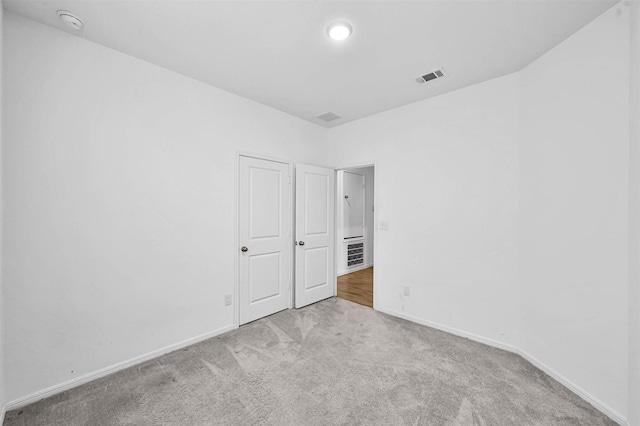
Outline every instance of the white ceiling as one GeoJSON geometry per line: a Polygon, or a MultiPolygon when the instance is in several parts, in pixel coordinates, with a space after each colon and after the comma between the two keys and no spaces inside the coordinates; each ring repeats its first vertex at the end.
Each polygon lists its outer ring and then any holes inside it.
{"type": "Polygon", "coordinates": [[[395,1],[219,1],[163,0],[154,1],[77,0],[3,0],[5,9],[210,84],[318,124],[330,127],[519,70],[615,4],[618,0],[554,1],[549,0],[395,1]],[[354,28],[353,36],[340,44],[327,38],[325,29],[333,20],[347,20],[354,28]],[[57,9],[66,9],[80,16],[86,25],[82,31],[67,29],[56,16],[57,9]],[[421,85],[414,78],[441,66],[447,70],[449,76],[421,85]],[[344,117],[327,124],[313,117],[329,111],[344,117]]]}

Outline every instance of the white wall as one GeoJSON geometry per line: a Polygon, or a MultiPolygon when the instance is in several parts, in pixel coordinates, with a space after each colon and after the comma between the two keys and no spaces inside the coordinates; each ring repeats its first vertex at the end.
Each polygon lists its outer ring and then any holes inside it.
{"type": "Polygon", "coordinates": [[[3,170],[5,182],[5,277],[7,400],[14,400],[94,371],[181,341],[233,325],[233,309],[224,305],[224,295],[234,292],[235,155],[237,149],[314,164],[325,159],[326,129],[158,67],[9,13],[5,13],[5,100],[3,170]]]}
{"type": "Polygon", "coordinates": [[[628,186],[628,113],[629,70],[628,11],[626,7],[620,6],[610,10],[520,72],[520,142],[519,146],[520,248],[521,348],[620,414],[627,413],[627,390],[628,186]]]}
{"type": "MultiPolygon", "coordinates": [[[[630,401],[638,401],[639,365],[626,365],[638,353],[640,299],[633,270],[640,267],[640,258],[626,259],[639,251],[627,237],[640,234],[638,219],[628,215],[640,211],[640,195],[627,197],[640,166],[637,147],[627,145],[629,113],[638,110],[637,95],[629,111],[629,92],[628,11],[621,5],[621,17],[614,8],[521,72],[330,129],[327,162],[337,168],[377,161],[378,220],[389,220],[391,230],[378,232],[375,304],[379,309],[497,343],[519,347],[620,415],[639,425],[640,414],[630,401]],[[411,297],[401,296],[404,285],[411,286],[411,297]]],[[[7,400],[13,400],[124,360],[232,325],[232,309],[223,307],[223,295],[232,292],[234,276],[234,150],[250,151],[314,164],[325,157],[326,130],[160,68],[16,16],[5,13],[5,77],[2,174],[4,181],[4,288],[7,400]]]]}
{"type": "Polygon", "coordinates": [[[341,171],[337,173],[342,176],[340,192],[342,196],[341,200],[342,214],[340,214],[342,235],[345,238],[364,237],[365,233],[365,208],[364,204],[365,198],[365,179],[364,174],[350,171],[341,171]],[[344,198],[347,195],[348,199],[344,198]]]}
{"type": "MultiPolygon", "coordinates": [[[[3,227],[3,207],[2,203],[3,197],[3,191],[2,172],[0,167],[0,424],[2,424],[4,418],[5,390],[5,365],[4,358],[5,348],[4,315],[3,278],[2,280],[3,262],[2,249],[4,239],[2,231],[3,227]]],[[[0,100],[4,99],[2,90],[3,72],[3,56],[2,52],[3,40],[3,8],[0,1],[0,100]]],[[[2,109],[2,101],[0,101],[0,165],[2,164],[3,138],[3,133],[2,120],[3,116],[2,109]]]]}
{"type": "Polygon", "coordinates": [[[518,73],[373,116],[329,130],[330,162],[338,166],[373,159],[378,160],[378,221],[390,220],[390,231],[379,231],[376,265],[376,306],[385,311],[514,348],[543,367],[618,420],[627,416],[627,340],[629,148],[629,18],[627,5],[616,6],[518,73]],[[401,296],[403,284],[412,286],[410,298],[401,296]]]}
{"type": "Polygon", "coordinates": [[[389,220],[389,231],[379,231],[376,258],[376,286],[374,295],[376,308],[416,319],[445,325],[506,343],[512,342],[515,311],[517,237],[517,100],[518,78],[514,75],[487,82],[340,126],[329,131],[329,162],[337,167],[376,160],[377,220],[389,220]],[[402,297],[404,285],[411,286],[411,297],[402,297]]]}
{"type": "Polygon", "coordinates": [[[629,236],[629,290],[628,294],[629,310],[629,396],[628,401],[629,413],[628,418],[629,424],[635,426],[640,425],[640,2],[635,1],[630,3],[631,28],[630,39],[630,109],[629,113],[630,135],[630,163],[629,236]]]}

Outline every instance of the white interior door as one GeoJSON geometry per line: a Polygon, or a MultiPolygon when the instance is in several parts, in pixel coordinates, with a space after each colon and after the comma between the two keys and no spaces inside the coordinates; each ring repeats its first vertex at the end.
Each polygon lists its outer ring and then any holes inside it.
{"type": "Polygon", "coordinates": [[[239,323],[244,324],[288,308],[290,301],[291,250],[291,231],[290,176],[288,164],[241,156],[239,164],[239,269],[239,323]]]}
{"type": "Polygon", "coordinates": [[[335,291],[334,256],[334,170],[300,164],[296,164],[296,234],[295,263],[295,307],[299,308],[333,296],[335,291]]]}

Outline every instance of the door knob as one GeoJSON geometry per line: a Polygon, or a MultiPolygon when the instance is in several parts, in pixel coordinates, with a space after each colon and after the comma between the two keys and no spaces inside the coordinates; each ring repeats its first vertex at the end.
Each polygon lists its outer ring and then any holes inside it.
{"type": "Polygon", "coordinates": [[[247,252],[248,250],[249,249],[245,246],[244,245],[241,249],[242,252],[247,252]]]}
{"type": "Polygon", "coordinates": [[[298,244],[301,246],[304,246],[305,245],[304,241],[300,241],[298,244]]]}

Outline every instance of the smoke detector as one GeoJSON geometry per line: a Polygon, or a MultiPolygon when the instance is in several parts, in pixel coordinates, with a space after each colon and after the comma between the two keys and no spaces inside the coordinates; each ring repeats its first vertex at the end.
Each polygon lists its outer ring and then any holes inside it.
{"type": "Polygon", "coordinates": [[[81,30],[84,25],[82,21],[79,17],[72,13],[68,11],[62,10],[58,10],[57,13],[59,17],[65,25],[72,29],[77,30],[81,30]]]}
{"type": "Polygon", "coordinates": [[[441,68],[435,70],[429,73],[416,77],[416,82],[422,84],[432,80],[446,76],[445,70],[441,66],[441,68]]]}
{"type": "Polygon", "coordinates": [[[340,116],[332,112],[326,112],[315,117],[318,118],[327,122],[335,120],[341,118],[340,116]]]}

